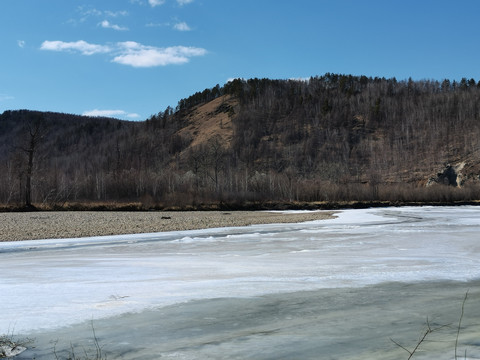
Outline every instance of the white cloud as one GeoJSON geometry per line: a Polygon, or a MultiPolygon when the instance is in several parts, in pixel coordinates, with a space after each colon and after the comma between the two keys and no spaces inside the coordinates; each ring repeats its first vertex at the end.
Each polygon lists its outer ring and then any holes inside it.
{"type": "Polygon", "coordinates": [[[135,113],[127,113],[126,111],[122,110],[105,110],[96,109],[92,110],[86,111],[81,114],[85,116],[98,117],[121,117],[136,118],[140,117],[140,115],[135,113]]]}
{"type": "MultiPolygon", "coordinates": [[[[166,3],[166,0],[147,0],[149,5],[152,7],[154,7],[162,5],[166,3]]],[[[176,0],[177,4],[181,6],[192,3],[195,0],[176,0]]],[[[130,0],[130,3],[135,4],[144,5],[145,3],[145,1],[141,0],[130,0]]]]}
{"type": "Polygon", "coordinates": [[[107,20],[105,20],[98,24],[102,27],[119,31],[125,31],[129,29],[126,27],[122,27],[118,25],[114,24],[112,24],[107,20]]]}
{"type": "Polygon", "coordinates": [[[78,52],[84,55],[91,55],[99,53],[105,53],[113,56],[112,62],[135,67],[149,67],[164,66],[174,64],[182,64],[186,63],[193,57],[206,55],[207,51],[203,48],[179,46],[175,46],[163,48],[148,46],[133,41],[121,42],[109,45],[103,45],[91,44],[81,40],[74,42],[52,41],[44,41],[41,46],[41,50],[74,52],[78,52]]]}
{"type": "Polygon", "coordinates": [[[108,10],[104,12],[106,16],[113,17],[115,17],[126,16],[130,14],[126,11],[108,11],[108,10]]]}
{"type": "Polygon", "coordinates": [[[40,50],[59,51],[79,52],[83,55],[91,55],[99,53],[106,53],[111,52],[111,48],[108,46],[93,44],[88,43],[82,40],[74,42],[52,41],[44,41],[41,46],[40,50]]]}
{"type": "Polygon", "coordinates": [[[118,44],[122,48],[119,55],[115,56],[113,62],[125,65],[129,65],[135,67],[147,67],[164,66],[174,64],[180,64],[187,63],[191,57],[206,55],[207,51],[205,49],[193,47],[176,46],[172,47],[162,48],[147,46],[134,42],[124,42],[118,44]]]}
{"type": "Polygon", "coordinates": [[[233,78],[228,78],[226,82],[226,84],[227,84],[236,80],[245,80],[244,78],[240,77],[231,77],[233,78]]]}
{"type": "Polygon", "coordinates": [[[13,98],[15,97],[5,94],[0,94],[0,102],[11,100],[15,99],[13,98]]]}
{"type": "Polygon", "coordinates": [[[122,110],[103,110],[95,109],[93,110],[85,111],[82,115],[86,116],[99,117],[109,117],[116,116],[125,115],[126,112],[122,110]]]}
{"type": "MultiPolygon", "coordinates": [[[[102,11],[99,10],[94,8],[83,6],[79,6],[78,8],[77,6],[77,11],[80,15],[81,17],[79,20],[80,23],[87,21],[90,17],[97,17],[102,16],[102,11]]],[[[72,19],[70,21],[71,23],[76,24],[77,22],[76,20],[72,19]]]]}
{"type": "Polygon", "coordinates": [[[155,7],[161,5],[163,5],[165,2],[165,0],[148,0],[148,4],[149,3],[151,7],[155,7]]]}
{"type": "Polygon", "coordinates": [[[79,25],[77,24],[85,22],[91,18],[106,17],[110,17],[115,18],[123,16],[127,16],[129,15],[128,11],[123,10],[119,11],[115,11],[107,10],[103,11],[98,9],[86,6],[79,6],[76,11],[80,14],[81,18],[77,20],[75,19],[71,19],[66,22],[75,25],[79,25]]]}
{"type": "Polygon", "coordinates": [[[86,17],[93,16],[101,16],[103,12],[95,8],[90,8],[86,9],[84,6],[80,6],[79,5],[78,10],[82,15],[86,17]]]}
{"type": "Polygon", "coordinates": [[[310,81],[310,77],[300,77],[296,78],[289,78],[289,80],[297,81],[302,82],[308,82],[310,81]]]}
{"type": "Polygon", "coordinates": [[[181,22],[174,25],[174,29],[180,31],[190,31],[191,29],[186,22],[181,22]]]}
{"type": "Polygon", "coordinates": [[[148,23],[144,26],[149,27],[160,27],[169,26],[169,23],[148,23]]]}

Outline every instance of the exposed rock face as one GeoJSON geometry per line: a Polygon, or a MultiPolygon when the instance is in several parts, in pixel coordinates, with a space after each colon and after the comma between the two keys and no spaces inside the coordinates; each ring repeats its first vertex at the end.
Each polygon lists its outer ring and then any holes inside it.
{"type": "Polygon", "coordinates": [[[461,172],[465,166],[465,162],[461,162],[454,165],[448,164],[444,167],[443,171],[437,173],[437,175],[428,179],[426,186],[430,186],[435,184],[439,184],[450,185],[456,187],[461,187],[464,181],[463,176],[461,172]]]}

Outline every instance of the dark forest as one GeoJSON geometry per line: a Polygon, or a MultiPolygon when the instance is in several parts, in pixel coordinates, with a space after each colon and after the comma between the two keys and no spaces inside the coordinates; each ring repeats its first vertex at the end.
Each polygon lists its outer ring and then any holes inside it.
{"type": "Polygon", "coordinates": [[[423,203],[448,203],[480,200],[480,83],[471,78],[458,81],[402,80],[333,74],[326,74],[305,80],[236,79],[224,85],[206,89],[180,101],[175,109],[170,107],[142,122],[130,122],[107,118],[96,118],[28,110],[6,111],[0,116],[0,201],[4,208],[17,207],[52,209],[121,205],[139,209],[172,209],[270,207],[295,206],[312,207],[352,202],[423,203]]]}

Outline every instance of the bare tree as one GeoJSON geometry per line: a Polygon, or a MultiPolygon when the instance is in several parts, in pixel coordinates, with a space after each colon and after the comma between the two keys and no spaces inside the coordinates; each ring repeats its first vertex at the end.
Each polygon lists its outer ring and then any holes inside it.
{"type": "Polygon", "coordinates": [[[219,188],[219,175],[221,170],[223,170],[225,163],[224,164],[226,152],[221,136],[216,135],[209,140],[207,144],[207,158],[205,159],[208,166],[212,171],[213,169],[213,174],[207,172],[207,174],[214,183],[215,185],[215,192],[218,192],[219,188]]]}
{"type": "Polygon", "coordinates": [[[37,152],[39,144],[46,134],[46,128],[43,116],[41,115],[37,115],[25,120],[25,131],[23,134],[23,140],[18,148],[28,156],[27,164],[25,172],[25,205],[28,209],[32,207],[32,180],[34,168],[34,164],[35,156],[37,152]]]}

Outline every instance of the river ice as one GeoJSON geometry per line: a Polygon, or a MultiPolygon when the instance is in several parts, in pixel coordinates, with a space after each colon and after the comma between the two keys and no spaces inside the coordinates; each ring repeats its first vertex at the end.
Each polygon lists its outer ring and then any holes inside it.
{"type": "MultiPolygon", "coordinates": [[[[408,207],[340,211],[336,219],[294,224],[281,224],[149,234],[73,239],[0,243],[0,303],[2,310],[0,333],[48,334],[92,320],[111,335],[110,342],[131,343],[124,340],[115,340],[115,331],[127,322],[129,327],[145,333],[158,333],[161,338],[149,339],[150,343],[165,341],[169,348],[156,348],[157,355],[185,358],[222,358],[220,353],[238,354],[236,358],[293,358],[286,355],[298,354],[298,358],[315,358],[319,350],[328,359],[340,354],[335,324],[347,314],[358,314],[360,301],[363,319],[359,323],[367,324],[372,333],[390,324],[370,324],[372,314],[395,305],[405,314],[413,312],[420,327],[412,330],[415,338],[429,312],[428,298],[417,298],[405,289],[415,289],[414,294],[424,293],[441,300],[443,290],[447,299],[457,299],[451,304],[456,311],[467,287],[478,306],[480,270],[480,207],[408,207]],[[247,334],[252,334],[245,343],[255,355],[246,353],[238,339],[247,334]],[[202,344],[185,351],[196,336],[202,344]],[[318,334],[308,344],[301,341],[312,338],[312,334],[318,334]],[[233,323],[244,331],[239,335],[233,323]],[[295,325],[297,333],[288,331],[295,325]],[[286,338],[294,342],[287,346],[286,338]],[[306,321],[315,318],[315,324],[306,321]]],[[[352,323],[349,334],[342,332],[357,349],[365,347],[368,341],[355,342],[366,334],[352,323]]],[[[115,358],[142,358],[138,349],[132,355],[123,348],[115,358]]],[[[143,358],[156,358],[147,352],[143,358]]],[[[480,344],[472,344],[477,353],[480,344]]],[[[406,331],[398,328],[399,336],[406,331]]]]}

